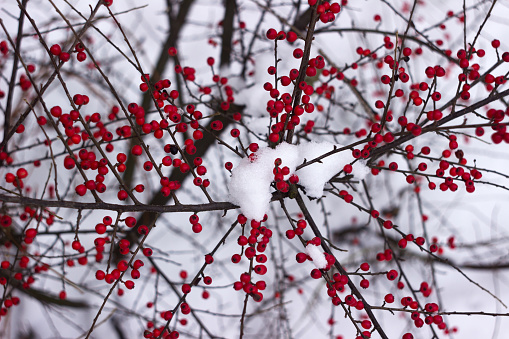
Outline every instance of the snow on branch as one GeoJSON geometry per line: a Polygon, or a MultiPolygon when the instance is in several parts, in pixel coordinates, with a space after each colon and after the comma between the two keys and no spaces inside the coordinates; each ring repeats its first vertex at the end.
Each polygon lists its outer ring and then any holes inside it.
{"type": "MultiPolygon", "coordinates": [[[[233,169],[231,179],[228,185],[229,194],[228,201],[241,207],[241,212],[249,219],[262,220],[269,207],[271,196],[271,184],[274,180],[275,159],[282,159],[281,166],[289,167],[289,173],[284,176],[285,181],[294,173],[298,176],[300,185],[304,187],[307,195],[319,199],[323,194],[324,185],[335,175],[341,171],[345,165],[350,163],[353,159],[349,152],[340,152],[324,158],[320,161],[304,167],[296,171],[296,167],[307,160],[311,160],[338,147],[343,146],[325,142],[310,142],[297,145],[285,143],[280,144],[274,149],[267,147],[259,149],[255,154],[247,158],[242,159],[238,165],[233,169]]],[[[356,162],[352,173],[357,179],[362,180],[368,172],[368,168],[363,164],[356,162]]]]}

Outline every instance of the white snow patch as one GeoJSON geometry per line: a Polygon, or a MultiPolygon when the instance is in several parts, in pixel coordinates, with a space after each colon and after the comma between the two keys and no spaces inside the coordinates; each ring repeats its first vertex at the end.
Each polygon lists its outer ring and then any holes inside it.
{"type": "MultiPolygon", "coordinates": [[[[274,178],[274,159],[281,158],[282,162],[281,167],[287,166],[290,170],[290,174],[283,179],[287,180],[290,175],[295,173],[299,178],[299,184],[303,186],[308,196],[318,198],[322,196],[325,183],[329,181],[333,176],[341,171],[346,164],[350,163],[353,159],[349,151],[339,152],[326,157],[295,172],[296,166],[313,159],[342,146],[326,142],[310,142],[297,145],[282,143],[274,149],[267,147],[259,149],[256,153],[256,158],[252,163],[250,159],[245,158],[233,169],[231,179],[228,185],[229,195],[228,201],[240,206],[242,212],[248,219],[263,220],[264,214],[268,211],[271,198],[271,184],[274,178]]],[[[370,169],[358,162],[354,166],[354,176],[359,179],[363,179],[370,169]]]]}
{"type": "MultiPolygon", "coordinates": [[[[324,158],[318,162],[302,168],[296,173],[299,177],[299,183],[306,188],[306,194],[311,197],[318,198],[322,196],[325,183],[331,179],[336,174],[343,169],[344,166],[352,160],[351,152],[343,151],[324,158]]],[[[310,162],[311,160],[333,150],[334,146],[335,145],[325,142],[320,143],[312,142],[310,143],[302,144],[300,152],[302,159],[310,162]]]]}
{"type": "Polygon", "coordinates": [[[267,108],[266,102],[270,99],[270,95],[260,86],[253,86],[242,89],[235,96],[235,103],[241,105],[246,105],[246,107],[250,107],[249,115],[256,118],[264,117],[265,128],[266,126],[266,119],[267,113],[266,106],[267,108]]]}
{"type": "Polygon", "coordinates": [[[328,263],[326,259],[325,255],[323,251],[321,251],[319,247],[311,243],[310,243],[306,246],[305,250],[306,254],[311,258],[315,266],[319,269],[325,269],[328,263]]]}
{"type": "Polygon", "coordinates": [[[273,170],[275,166],[273,161],[278,158],[282,158],[282,166],[288,166],[290,170],[294,170],[298,163],[298,153],[297,146],[285,143],[281,143],[275,150],[268,147],[260,149],[256,152],[256,158],[252,163],[249,158],[245,158],[233,169],[231,179],[228,186],[229,192],[229,201],[240,206],[242,213],[249,219],[262,220],[265,214],[268,210],[271,197],[271,192],[270,185],[274,178],[273,170]]]}
{"type": "Polygon", "coordinates": [[[370,172],[371,174],[371,170],[370,168],[366,166],[366,161],[365,160],[357,161],[355,165],[354,163],[352,174],[354,174],[355,178],[359,180],[363,180],[370,172]]]}

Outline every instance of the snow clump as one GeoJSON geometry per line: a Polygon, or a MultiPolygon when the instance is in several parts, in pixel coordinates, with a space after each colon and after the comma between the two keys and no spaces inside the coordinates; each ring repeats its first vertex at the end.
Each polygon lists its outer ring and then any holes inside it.
{"type": "MultiPolygon", "coordinates": [[[[343,146],[325,142],[310,142],[297,145],[282,143],[274,149],[269,147],[261,148],[251,157],[243,158],[238,165],[234,167],[228,187],[229,193],[228,201],[239,206],[243,215],[249,219],[260,221],[268,211],[271,198],[271,184],[274,179],[273,169],[275,168],[274,161],[279,157],[282,161],[281,168],[287,166],[291,172],[283,178],[287,180],[293,173],[299,177],[299,184],[304,187],[307,195],[314,198],[320,198],[323,194],[324,185],[347,164],[353,160],[350,152],[346,151],[335,153],[296,171],[296,167],[304,163],[343,146]]],[[[362,180],[370,170],[363,164],[356,162],[352,173],[356,179],[362,180]]]]}
{"type": "Polygon", "coordinates": [[[306,254],[311,258],[316,268],[320,269],[324,269],[328,266],[328,262],[325,255],[323,251],[320,250],[320,247],[312,243],[310,243],[306,246],[305,250],[306,254]]]}

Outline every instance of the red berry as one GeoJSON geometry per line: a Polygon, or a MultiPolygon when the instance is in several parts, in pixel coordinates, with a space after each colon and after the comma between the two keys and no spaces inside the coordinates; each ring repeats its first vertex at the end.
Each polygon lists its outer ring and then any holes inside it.
{"type": "Polygon", "coordinates": [[[56,56],[60,55],[62,51],[60,45],[56,44],[55,44],[51,46],[50,49],[51,54],[55,55],[56,56]]]}
{"type": "Polygon", "coordinates": [[[310,274],[313,279],[319,279],[322,275],[321,271],[317,269],[313,269],[310,274]]]}
{"type": "Polygon", "coordinates": [[[275,40],[278,34],[276,30],[272,28],[270,28],[266,33],[266,37],[270,40],[275,40]]]}
{"type": "Polygon", "coordinates": [[[139,145],[134,145],[131,150],[131,153],[136,156],[138,156],[142,154],[143,150],[141,146],[139,145]]]}
{"type": "Polygon", "coordinates": [[[174,47],[170,47],[168,50],[168,54],[171,56],[176,56],[177,52],[177,49],[174,47]]]}
{"type": "Polygon", "coordinates": [[[83,196],[86,194],[87,189],[85,185],[83,184],[79,184],[81,185],[76,186],[75,190],[78,195],[83,196]]]}

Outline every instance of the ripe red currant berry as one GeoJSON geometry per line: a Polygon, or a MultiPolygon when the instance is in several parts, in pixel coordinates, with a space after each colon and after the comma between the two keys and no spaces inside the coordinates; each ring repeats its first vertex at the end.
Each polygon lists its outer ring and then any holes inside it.
{"type": "Polygon", "coordinates": [[[356,159],[360,158],[361,156],[361,151],[357,149],[354,149],[352,152],[352,156],[356,159]]]}
{"type": "Polygon", "coordinates": [[[393,228],[393,224],[392,221],[388,220],[386,220],[385,222],[384,220],[383,226],[384,228],[389,229],[393,228]]]}
{"type": "Polygon", "coordinates": [[[252,152],[256,152],[259,148],[259,145],[256,143],[251,143],[249,146],[249,150],[252,152]]]}
{"type": "Polygon", "coordinates": [[[267,270],[266,266],[264,265],[256,265],[254,268],[255,273],[260,274],[258,275],[262,275],[266,274],[267,270]]]}
{"type": "Polygon", "coordinates": [[[294,230],[287,230],[285,234],[288,239],[293,239],[295,237],[296,233],[294,230]]]}
{"type": "Polygon", "coordinates": [[[87,56],[85,52],[78,52],[76,57],[79,62],[82,62],[86,60],[87,56]]]}
{"type": "MultiPolygon", "coordinates": [[[[287,76],[282,76],[280,80],[281,80],[281,83],[283,86],[287,86],[291,84],[291,79],[287,76]]],[[[284,97],[286,98],[286,96],[284,97]]],[[[288,99],[284,99],[286,100],[288,99]]]]}
{"type": "Polygon", "coordinates": [[[246,246],[248,243],[248,238],[246,236],[242,235],[240,237],[239,235],[238,241],[237,241],[240,246],[246,246]]]}
{"type": "Polygon", "coordinates": [[[404,83],[408,82],[410,78],[408,74],[404,72],[402,73],[400,73],[398,77],[399,77],[400,80],[404,83]]]}
{"type": "Polygon", "coordinates": [[[153,167],[153,165],[150,161],[146,161],[143,166],[144,170],[147,171],[151,171],[153,167]]]}
{"type": "Polygon", "coordinates": [[[232,137],[236,138],[239,137],[240,133],[241,132],[237,129],[235,128],[233,129],[232,129],[230,133],[232,137]]]}
{"type": "Polygon", "coordinates": [[[293,54],[294,58],[298,59],[302,58],[304,53],[302,49],[298,48],[296,48],[293,52],[293,54]]]}
{"type": "Polygon", "coordinates": [[[177,54],[177,49],[174,47],[170,47],[168,50],[168,54],[171,56],[176,56],[177,54]]]}
{"type": "Polygon", "coordinates": [[[391,294],[387,294],[384,298],[385,302],[389,303],[393,303],[394,301],[394,296],[391,294]]]}
{"type": "Polygon", "coordinates": [[[509,52],[504,52],[502,55],[502,60],[505,62],[509,62],[509,52]]]}
{"type": "Polygon", "coordinates": [[[137,270],[138,269],[143,266],[144,266],[144,262],[141,260],[138,259],[134,262],[133,267],[133,268],[137,270]]]}
{"type": "Polygon", "coordinates": [[[21,179],[23,179],[27,177],[28,176],[28,172],[23,168],[19,168],[16,173],[17,177],[21,179]]]}
{"type": "Polygon", "coordinates": [[[391,77],[390,77],[387,75],[383,75],[381,78],[381,82],[384,84],[389,84],[391,81],[391,77]]]}
{"type": "Polygon", "coordinates": [[[126,218],[125,221],[126,226],[130,228],[134,227],[136,225],[137,221],[134,217],[133,217],[130,216],[126,218]]]}
{"type": "Polygon", "coordinates": [[[87,189],[85,185],[83,184],[79,184],[81,185],[76,186],[75,190],[78,195],[80,196],[84,196],[86,193],[87,189]]]}
{"type": "Polygon", "coordinates": [[[145,225],[140,225],[137,230],[139,234],[144,235],[148,234],[149,232],[149,228],[145,225]]]}
{"type": "Polygon", "coordinates": [[[256,261],[260,263],[265,263],[267,260],[267,256],[263,254],[260,254],[256,256],[256,261]]]}
{"type": "Polygon", "coordinates": [[[231,259],[232,263],[234,263],[235,264],[240,262],[241,260],[241,256],[238,254],[234,254],[231,259]]]}
{"type": "Polygon", "coordinates": [[[370,288],[369,287],[369,280],[365,279],[363,279],[362,281],[361,279],[360,286],[364,289],[370,288]]]}
{"type": "Polygon", "coordinates": [[[135,283],[131,280],[127,280],[124,284],[126,288],[131,290],[132,289],[135,287],[135,283]]]}
{"type": "Polygon", "coordinates": [[[296,260],[298,263],[302,263],[306,261],[308,256],[307,255],[306,253],[300,252],[296,254],[296,260]]]}
{"type": "Polygon", "coordinates": [[[439,101],[441,98],[441,93],[439,92],[434,92],[431,97],[432,97],[432,100],[435,101],[439,101]]]}
{"type": "Polygon", "coordinates": [[[222,110],[224,111],[228,111],[228,110],[230,106],[231,105],[227,102],[222,102],[221,105],[220,104],[222,110]]]}
{"type": "Polygon", "coordinates": [[[102,280],[104,279],[106,274],[105,275],[104,271],[100,270],[97,270],[95,275],[97,280],[102,280]]]}
{"type": "Polygon", "coordinates": [[[330,6],[329,10],[333,13],[336,14],[340,12],[341,8],[339,4],[337,3],[332,3],[330,6]]]}
{"type": "Polygon", "coordinates": [[[75,250],[79,250],[81,247],[81,243],[78,241],[76,240],[72,242],[72,248],[75,250]]]}
{"type": "Polygon", "coordinates": [[[238,223],[242,224],[246,224],[247,223],[247,219],[244,215],[240,214],[239,214],[237,218],[238,223]]]}
{"type": "Polygon", "coordinates": [[[37,121],[40,126],[42,126],[46,125],[47,121],[47,119],[43,116],[41,116],[37,118],[37,121]]]}
{"type": "Polygon", "coordinates": [[[102,223],[98,223],[95,227],[96,233],[100,234],[104,234],[106,231],[106,226],[102,223]]]}
{"type": "Polygon", "coordinates": [[[141,146],[139,145],[134,145],[131,150],[131,153],[136,156],[138,156],[142,154],[143,150],[141,146]]]}
{"type": "Polygon", "coordinates": [[[64,300],[65,300],[67,296],[65,291],[61,291],[59,294],[59,299],[64,300]]]}
{"type": "Polygon", "coordinates": [[[55,44],[50,47],[50,53],[56,56],[60,55],[62,51],[60,46],[61,45],[55,44]]]}
{"type": "Polygon", "coordinates": [[[316,68],[314,67],[308,66],[310,67],[307,67],[306,71],[306,75],[310,77],[312,77],[316,76],[317,72],[316,68]]]}
{"type": "Polygon", "coordinates": [[[191,292],[191,286],[188,284],[183,284],[182,287],[182,292],[185,294],[187,294],[191,292]]]}
{"type": "Polygon", "coordinates": [[[387,279],[392,281],[396,279],[398,276],[398,272],[395,270],[390,270],[387,274],[387,279]]]}
{"type": "Polygon", "coordinates": [[[403,249],[406,248],[407,244],[407,240],[404,238],[403,238],[399,240],[398,245],[399,247],[403,249]]]}
{"type": "Polygon", "coordinates": [[[353,306],[357,304],[357,301],[354,296],[350,295],[347,295],[345,298],[345,303],[350,306],[353,306]]]}
{"type": "Polygon", "coordinates": [[[126,271],[129,267],[129,266],[126,260],[121,260],[117,265],[117,267],[121,272],[126,271]]]}
{"type": "Polygon", "coordinates": [[[269,140],[273,143],[277,143],[279,140],[279,134],[277,133],[273,133],[269,134],[269,140]]]}
{"type": "Polygon", "coordinates": [[[66,52],[62,52],[59,54],[59,58],[62,62],[66,62],[70,60],[70,54],[66,52]]]}
{"type": "Polygon", "coordinates": [[[141,275],[139,271],[140,270],[134,269],[133,269],[130,274],[131,276],[131,278],[135,279],[139,279],[141,275]]]}
{"type": "Polygon", "coordinates": [[[35,72],[36,68],[35,65],[31,64],[28,64],[27,66],[27,70],[30,74],[31,73],[35,72]]]}
{"type": "Polygon", "coordinates": [[[207,63],[209,66],[213,66],[215,62],[215,59],[212,57],[208,57],[207,59],[207,63]]]}
{"type": "Polygon", "coordinates": [[[16,176],[12,173],[7,173],[5,176],[5,178],[6,182],[11,183],[15,182],[16,178],[16,176]]]}
{"type": "Polygon", "coordinates": [[[363,320],[361,323],[361,325],[364,329],[368,329],[371,328],[371,321],[367,320],[363,320]]]}
{"type": "Polygon", "coordinates": [[[78,263],[83,266],[87,264],[88,262],[88,258],[85,256],[78,258],[78,263]]]}
{"type": "Polygon", "coordinates": [[[270,28],[266,33],[266,37],[270,40],[275,40],[278,34],[276,30],[272,28],[270,28]]]}
{"type": "Polygon", "coordinates": [[[202,298],[204,299],[208,299],[210,297],[210,293],[208,291],[204,290],[202,293],[202,298]]]}
{"type": "Polygon", "coordinates": [[[296,33],[292,31],[290,31],[286,34],[286,38],[289,43],[292,43],[297,40],[298,37],[296,33]]]}
{"type": "Polygon", "coordinates": [[[124,190],[120,190],[117,194],[117,198],[120,200],[126,200],[128,197],[128,193],[124,190]]]}
{"type": "Polygon", "coordinates": [[[317,269],[313,269],[310,274],[313,279],[319,279],[322,275],[321,271],[317,269]]]}
{"type": "Polygon", "coordinates": [[[214,260],[213,256],[209,254],[205,255],[205,263],[208,264],[212,264],[214,260]]]}
{"type": "Polygon", "coordinates": [[[216,120],[211,123],[211,128],[216,131],[218,131],[222,130],[223,126],[223,123],[220,121],[216,120]]]}
{"type": "Polygon", "coordinates": [[[199,222],[199,216],[196,214],[192,214],[189,218],[189,220],[191,224],[195,224],[199,222]]]}

